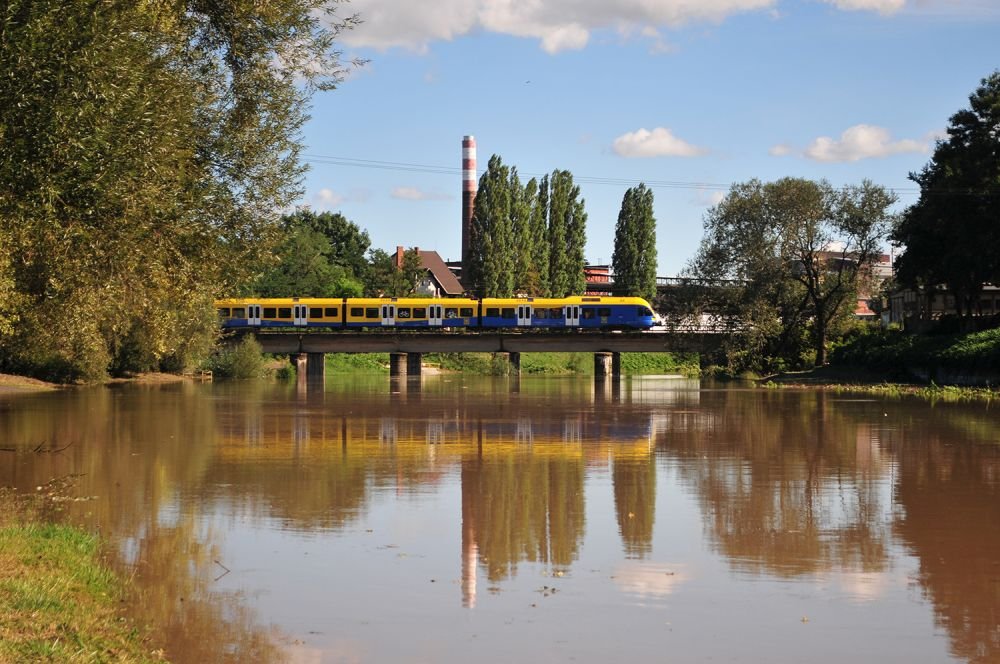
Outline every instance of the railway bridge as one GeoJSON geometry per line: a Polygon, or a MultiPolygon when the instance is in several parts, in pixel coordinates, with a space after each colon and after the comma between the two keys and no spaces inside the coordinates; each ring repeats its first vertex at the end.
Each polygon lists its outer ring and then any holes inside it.
{"type": "Polygon", "coordinates": [[[703,352],[717,349],[728,334],[728,330],[701,325],[639,332],[618,331],[614,332],[554,331],[531,330],[521,332],[492,330],[486,331],[434,332],[383,330],[320,332],[303,331],[243,330],[227,339],[228,343],[235,343],[247,335],[253,335],[267,353],[296,356],[300,372],[313,380],[325,377],[325,353],[390,353],[390,375],[420,376],[423,353],[487,352],[507,354],[514,374],[520,373],[520,354],[528,352],[593,352],[595,359],[595,378],[609,377],[616,379],[620,376],[620,352],[703,352]]]}

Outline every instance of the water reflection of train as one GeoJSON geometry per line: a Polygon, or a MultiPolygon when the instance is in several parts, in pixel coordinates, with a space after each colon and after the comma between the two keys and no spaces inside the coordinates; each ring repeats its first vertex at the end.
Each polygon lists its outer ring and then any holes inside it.
{"type": "Polygon", "coordinates": [[[573,296],[564,298],[486,298],[482,299],[430,298],[287,298],[269,299],[251,298],[219,300],[214,304],[224,329],[236,329],[249,327],[270,328],[424,328],[433,329],[454,328],[633,329],[644,330],[653,327],[657,318],[648,302],[642,298],[573,296]]]}

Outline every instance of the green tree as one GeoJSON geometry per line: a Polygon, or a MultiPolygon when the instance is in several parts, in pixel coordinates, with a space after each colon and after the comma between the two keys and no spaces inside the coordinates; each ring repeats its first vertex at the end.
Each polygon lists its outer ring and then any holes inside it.
{"type": "Polygon", "coordinates": [[[656,234],[656,222],[653,213],[653,192],[641,183],[638,187],[628,189],[624,195],[616,227],[612,266],[615,277],[615,291],[617,295],[642,297],[652,301],[656,294],[656,273],[657,265],[656,234]]]}
{"type": "Polygon", "coordinates": [[[549,244],[548,240],[549,188],[549,177],[545,174],[538,184],[536,194],[532,203],[530,223],[530,244],[531,250],[529,286],[528,292],[533,295],[543,297],[549,295],[549,244]]]}
{"type": "Polygon", "coordinates": [[[222,3],[136,3],[112,0],[16,0],[5,5],[0,21],[0,206],[12,260],[6,274],[22,303],[15,333],[0,340],[4,368],[66,377],[99,377],[109,369],[131,371],[185,364],[215,336],[212,298],[232,290],[253,274],[277,237],[279,211],[297,197],[302,168],[298,162],[299,134],[311,92],[333,87],[344,73],[332,41],[355,20],[321,16],[325,4],[317,0],[278,0],[262,4],[244,0],[222,3]]]}
{"type": "Polygon", "coordinates": [[[741,346],[735,355],[737,368],[768,369],[763,363],[770,359],[793,365],[801,364],[804,350],[811,346],[816,364],[825,364],[828,335],[852,310],[858,288],[868,278],[893,221],[889,208],[897,201],[894,195],[869,181],[836,192],[828,183],[786,178],[766,185],[756,180],[734,185],[724,200],[708,212],[701,246],[689,269],[697,276],[709,279],[731,279],[743,284],[735,290],[735,322],[742,333],[741,346]]]}
{"type": "Polygon", "coordinates": [[[323,212],[317,213],[307,209],[295,212],[284,219],[287,228],[302,225],[307,226],[320,233],[329,241],[330,250],[327,256],[331,265],[345,270],[347,274],[361,281],[365,280],[369,266],[366,256],[371,246],[371,241],[368,233],[339,213],[323,212]]]}
{"type": "Polygon", "coordinates": [[[474,205],[471,239],[465,286],[482,297],[508,297],[512,295],[514,283],[514,243],[512,221],[513,192],[520,188],[516,170],[506,167],[498,155],[492,155],[489,161],[487,170],[480,179],[474,205]]]}
{"type": "Polygon", "coordinates": [[[534,262],[535,238],[532,225],[534,208],[538,197],[538,183],[533,177],[524,187],[520,187],[516,179],[516,170],[512,175],[511,187],[513,196],[512,213],[513,287],[514,294],[535,296],[539,290],[539,274],[534,262]]]}
{"type": "Polygon", "coordinates": [[[548,233],[549,255],[549,289],[551,297],[559,297],[583,293],[585,289],[584,258],[584,249],[586,241],[586,216],[583,200],[579,198],[580,188],[574,185],[572,175],[569,171],[557,170],[551,174],[551,188],[549,192],[549,214],[548,233]]]}
{"type": "Polygon", "coordinates": [[[416,288],[420,281],[425,276],[426,271],[422,266],[422,262],[417,249],[409,249],[404,252],[402,266],[397,266],[393,255],[381,249],[374,249],[369,252],[369,278],[365,289],[368,296],[379,297],[400,297],[414,294],[416,288]]]}
{"type": "Polygon", "coordinates": [[[361,283],[350,271],[330,261],[334,251],[328,238],[307,224],[290,228],[286,239],[278,249],[278,263],[259,278],[252,289],[254,293],[263,297],[348,297],[360,295],[363,289],[361,283]]]}
{"type": "Polygon", "coordinates": [[[1000,141],[997,128],[1000,124],[1000,70],[985,78],[970,98],[970,107],[959,111],[950,118],[947,139],[938,142],[931,160],[920,173],[911,173],[909,178],[920,186],[921,194],[917,202],[907,209],[893,235],[894,242],[905,245],[906,249],[897,262],[897,278],[901,284],[912,287],[930,287],[945,284],[954,296],[959,312],[970,315],[978,311],[980,290],[985,282],[1000,282],[1000,141]]]}

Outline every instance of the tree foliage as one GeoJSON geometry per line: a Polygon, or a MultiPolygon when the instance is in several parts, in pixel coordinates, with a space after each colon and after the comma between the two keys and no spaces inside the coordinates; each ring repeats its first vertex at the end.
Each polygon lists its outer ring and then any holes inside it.
{"type": "Polygon", "coordinates": [[[486,171],[480,179],[474,206],[470,252],[463,279],[466,288],[483,297],[509,297],[517,295],[560,297],[584,292],[586,284],[584,271],[587,216],[579,187],[574,185],[571,172],[558,170],[538,181],[532,179],[522,186],[516,168],[506,167],[499,156],[493,154],[486,171]]]}
{"type": "Polygon", "coordinates": [[[327,212],[317,214],[304,209],[283,218],[284,239],[276,251],[276,264],[261,275],[251,288],[253,294],[265,297],[361,297],[370,271],[366,256],[370,243],[367,233],[341,215],[327,212]]]}
{"type": "Polygon", "coordinates": [[[365,288],[367,296],[374,296],[399,297],[413,295],[420,281],[425,275],[427,271],[423,268],[419,252],[415,249],[407,249],[403,255],[402,265],[397,266],[393,255],[381,249],[374,249],[369,252],[370,269],[369,278],[365,288]]]}
{"type": "Polygon", "coordinates": [[[615,281],[615,291],[617,295],[642,297],[652,301],[656,294],[657,251],[656,246],[656,222],[653,213],[653,192],[641,183],[638,187],[628,189],[624,195],[616,227],[612,265],[615,281]]]}
{"type": "Polygon", "coordinates": [[[548,227],[549,261],[549,294],[555,298],[584,293],[586,285],[584,269],[585,265],[584,250],[586,242],[586,223],[587,217],[579,187],[573,183],[573,176],[569,171],[557,170],[551,174],[551,185],[548,195],[549,222],[548,227]]]}
{"type": "Polygon", "coordinates": [[[0,232],[12,258],[9,266],[0,265],[0,285],[15,292],[16,312],[0,310],[0,321],[17,319],[14,332],[0,337],[0,362],[5,368],[66,377],[100,377],[109,369],[131,371],[184,364],[209,344],[215,328],[210,301],[248,278],[277,236],[279,210],[297,197],[300,175],[298,135],[310,93],[334,86],[344,72],[333,39],[355,19],[322,18],[320,0],[140,3],[111,0],[14,0],[0,11],[0,232]]]}
{"type": "Polygon", "coordinates": [[[717,280],[730,279],[739,285],[733,289],[735,321],[742,334],[741,346],[730,356],[735,368],[761,370],[804,364],[806,351],[811,349],[813,362],[825,364],[827,337],[851,314],[859,288],[866,288],[873,264],[894,219],[888,210],[896,201],[895,195],[869,182],[835,191],[827,182],[787,178],[768,184],[755,180],[734,185],[724,200],[707,213],[703,242],[689,269],[698,277],[717,280]]]}
{"type": "Polygon", "coordinates": [[[911,173],[909,177],[921,187],[920,199],[906,211],[893,234],[893,240],[907,247],[897,262],[897,279],[904,285],[912,287],[930,287],[945,284],[954,296],[959,312],[971,314],[979,308],[979,294],[985,282],[1000,283],[1000,129],[1000,70],[983,80],[980,86],[970,97],[970,107],[959,111],[950,118],[947,139],[938,142],[931,160],[920,173],[911,173]]]}

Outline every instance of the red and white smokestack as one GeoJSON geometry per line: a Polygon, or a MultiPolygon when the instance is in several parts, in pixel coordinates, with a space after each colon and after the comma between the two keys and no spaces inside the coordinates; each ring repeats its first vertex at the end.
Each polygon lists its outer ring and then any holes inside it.
{"type": "Polygon", "coordinates": [[[476,168],[476,144],[474,136],[469,135],[463,137],[462,146],[462,182],[463,186],[462,201],[462,252],[463,274],[468,263],[469,251],[471,239],[474,204],[477,191],[476,168]]]}

